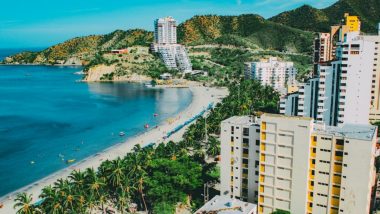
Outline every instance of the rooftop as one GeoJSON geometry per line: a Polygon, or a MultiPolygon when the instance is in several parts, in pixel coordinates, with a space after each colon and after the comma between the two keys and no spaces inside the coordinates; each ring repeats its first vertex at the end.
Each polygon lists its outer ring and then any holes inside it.
{"type": "Polygon", "coordinates": [[[257,124],[257,119],[256,119],[252,116],[234,116],[222,121],[225,123],[231,123],[237,125],[248,125],[257,124]]]}
{"type": "Polygon", "coordinates": [[[228,196],[221,196],[217,195],[205,204],[205,205],[195,212],[195,214],[256,214],[257,206],[258,205],[246,202],[245,202],[235,199],[233,199],[228,196]]]}
{"type": "Polygon", "coordinates": [[[371,141],[375,136],[376,138],[376,126],[370,125],[347,124],[344,124],[344,125],[340,127],[332,126],[327,126],[319,124],[314,125],[314,132],[321,134],[333,135],[343,137],[354,139],[371,141]]]}

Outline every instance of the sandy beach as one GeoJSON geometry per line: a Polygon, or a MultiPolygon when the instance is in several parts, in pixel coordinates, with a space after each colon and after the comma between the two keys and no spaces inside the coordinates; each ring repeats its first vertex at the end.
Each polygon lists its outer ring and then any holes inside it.
{"type": "MultiPolygon", "coordinates": [[[[87,168],[92,168],[96,169],[102,162],[108,159],[111,160],[130,152],[135,145],[139,144],[143,147],[152,143],[162,143],[164,136],[178,126],[187,121],[195,115],[199,114],[203,110],[211,103],[217,104],[220,100],[228,94],[228,90],[219,88],[210,88],[198,86],[190,86],[189,88],[193,95],[192,103],[183,111],[178,114],[171,122],[165,121],[156,128],[154,128],[140,135],[130,139],[123,143],[117,144],[105,150],[95,154],[70,166],[22,188],[0,198],[0,204],[4,204],[0,210],[0,214],[11,214],[16,212],[13,208],[13,199],[18,192],[26,192],[33,195],[33,201],[35,202],[39,201],[38,197],[43,187],[53,184],[57,179],[67,177],[74,169],[82,171],[87,168]]],[[[186,126],[171,136],[167,141],[171,140],[176,141],[180,140],[186,128],[186,126]]]]}

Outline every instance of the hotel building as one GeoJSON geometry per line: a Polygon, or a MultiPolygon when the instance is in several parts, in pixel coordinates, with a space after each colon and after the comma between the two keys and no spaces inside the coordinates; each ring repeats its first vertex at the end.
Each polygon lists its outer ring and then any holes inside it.
{"type": "Polygon", "coordinates": [[[155,28],[154,35],[154,40],[156,44],[177,44],[177,27],[176,20],[171,17],[166,17],[164,18],[160,18],[155,20],[154,23],[154,30],[155,28]]]}
{"type": "Polygon", "coordinates": [[[369,213],[370,205],[371,188],[374,181],[374,161],[377,130],[375,126],[367,125],[355,125],[345,124],[340,127],[317,125],[312,118],[300,117],[290,117],[281,115],[265,114],[258,120],[248,117],[233,117],[222,122],[221,127],[221,194],[258,204],[258,213],[268,214],[278,209],[289,211],[293,213],[369,213]]]}
{"type": "Polygon", "coordinates": [[[293,62],[287,62],[279,61],[276,57],[272,57],[267,60],[262,60],[259,62],[251,62],[246,64],[245,75],[246,79],[254,79],[259,81],[263,85],[267,85],[272,87],[281,93],[287,93],[287,87],[296,83],[296,78],[297,70],[294,66],[293,62]]]}
{"type": "Polygon", "coordinates": [[[151,47],[152,51],[158,53],[163,61],[167,68],[172,69],[176,69],[180,71],[187,72],[192,72],[192,65],[187,53],[186,49],[183,45],[177,44],[177,31],[176,33],[177,27],[176,21],[171,17],[167,17],[165,18],[160,18],[155,20],[154,23],[155,32],[154,33],[154,42],[151,47]]]}

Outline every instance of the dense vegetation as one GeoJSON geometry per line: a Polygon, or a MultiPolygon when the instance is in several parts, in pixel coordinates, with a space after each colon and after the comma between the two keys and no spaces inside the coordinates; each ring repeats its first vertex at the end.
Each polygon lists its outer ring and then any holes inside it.
{"type": "Polygon", "coordinates": [[[362,23],[362,31],[372,33],[377,32],[377,24],[380,19],[380,0],[340,0],[332,5],[324,9],[317,9],[307,5],[301,7],[291,11],[284,12],[280,14],[269,19],[269,20],[289,26],[300,29],[308,31],[319,32],[330,32],[330,26],[339,23],[343,16],[347,12],[352,15],[356,15],[360,16],[362,23]]]}
{"type": "Polygon", "coordinates": [[[220,133],[220,122],[225,119],[234,115],[246,115],[258,111],[277,112],[278,94],[268,87],[264,87],[254,81],[244,81],[230,85],[230,95],[227,97],[212,110],[207,117],[207,127],[209,135],[209,141],[205,143],[204,118],[200,118],[197,122],[189,127],[184,136],[184,140],[176,143],[172,142],[143,148],[136,146],[133,152],[115,160],[105,160],[97,170],[88,169],[83,172],[73,171],[67,179],[60,179],[52,186],[45,187],[40,197],[43,201],[38,205],[31,204],[31,196],[24,193],[19,194],[15,201],[19,213],[83,213],[98,210],[104,210],[108,207],[113,207],[125,213],[132,204],[136,203],[139,210],[148,210],[153,213],[173,213],[176,207],[189,207],[195,209],[199,207],[203,202],[201,195],[204,183],[212,184],[218,182],[219,173],[215,163],[206,157],[216,157],[220,151],[219,143],[213,136],[220,133]]]}
{"type": "Polygon", "coordinates": [[[124,48],[135,45],[148,46],[153,40],[153,34],[154,33],[139,29],[125,31],[117,30],[109,34],[101,35],[94,35],[82,37],[78,37],[53,46],[39,52],[25,52],[17,54],[11,57],[13,62],[26,63],[55,64],[59,59],[64,61],[70,58],[74,57],[86,62],[93,60],[96,54],[113,49],[124,48]]]}
{"type": "Polygon", "coordinates": [[[309,73],[311,69],[311,56],[300,54],[288,54],[281,52],[275,51],[253,50],[249,48],[225,47],[216,47],[210,48],[206,46],[198,46],[190,49],[190,56],[195,70],[203,70],[208,72],[209,77],[197,76],[190,76],[185,78],[193,80],[210,83],[219,86],[228,85],[230,82],[238,80],[244,76],[245,64],[247,62],[257,61],[264,58],[277,57],[282,60],[295,62],[294,63],[298,71],[297,79],[301,80],[305,78],[309,73]]]}
{"type": "Polygon", "coordinates": [[[214,15],[196,16],[186,21],[178,26],[178,37],[181,42],[188,45],[211,44],[219,44],[249,47],[259,47],[263,49],[268,49],[281,51],[300,52],[309,52],[311,49],[312,39],[313,37],[311,33],[306,32],[269,21],[258,15],[250,14],[245,15],[235,16],[218,16],[214,15]]]}

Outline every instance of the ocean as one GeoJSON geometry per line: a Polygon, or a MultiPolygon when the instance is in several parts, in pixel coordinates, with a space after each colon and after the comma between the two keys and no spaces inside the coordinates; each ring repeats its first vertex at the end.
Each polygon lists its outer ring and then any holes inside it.
{"type": "Polygon", "coordinates": [[[140,84],[124,83],[87,83],[77,82],[82,76],[74,73],[82,69],[78,67],[35,66],[0,66],[0,197],[6,194],[40,179],[58,170],[67,167],[66,160],[71,159],[80,160],[146,131],[143,125],[148,124],[153,127],[182,111],[191,103],[192,95],[189,89],[149,89],[140,84]],[[119,132],[125,132],[125,137],[119,137],[119,132]],[[160,116],[154,117],[154,112],[160,116]]]}

